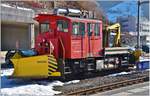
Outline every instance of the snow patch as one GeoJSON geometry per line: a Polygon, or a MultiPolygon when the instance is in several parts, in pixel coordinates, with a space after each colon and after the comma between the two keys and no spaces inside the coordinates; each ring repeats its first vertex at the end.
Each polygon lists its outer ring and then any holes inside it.
{"type": "Polygon", "coordinates": [[[71,80],[73,81],[69,81],[64,84],[71,84],[80,82],[80,80],[71,80]]]}
{"type": "Polygon", "coordinates": [[[2,70],[1,71],[1,94],[6,95],[11,95],[9,96],[14,95],[16,96],[21,95],[53,95],[61,93],[61,92],[53,90],[53,87],[56,86],[63,86],[64,84],[63,82],[59,81],[52,81],[54,82],[46,81],[24,81],[20,79],[8,79],[7,76],[10,76],[13,72],[14,69],[4,69],[2,70]]]}
{"type": "Polygon", "coordinates": [[[10,79],[2,78],[2,82],[3,86],[1,89],[1,93],[5,95],[5,94],[8,95],[13,95],[15,94],[16,96],[21,95],[53,95],[61,93],[62,92],[58,91],[53,90],[53,87],[56,86],[63,86],[63,84],[65,84],[60,81],[49,82],[47,81],[42,81],[38,82],[34,81],[35,82],[20,81],[10,79]]]}
{"type": "Polygon", "coordinates": [[[12,74],[14,70],[13,68],[9,69],[4,69],[6,70],[2,69],[1,70],[1,76],[8,76],[12,75],[12,74]]]}
{"type": "Polygon", "coordinates": [[[132,72],[119,72],[121,73],[117,73],[108,75],[109,76],[116,76],[121,75],[130,74],[132,72]]]}
{"type": "Polygon", "coordinates": [[[18,7],[17,5],[17,9],[25,10],[29,11],[33,10],[31,9],[22,7],[18,7]]]}
{"type": "Polygon", "coordinates": [[[56,81],[52,83],[49,85],[58,86],[63,86],[64,84],[64,83],[60,81],[56,81]]]}
{"type": "Polygon", "coordinates": [[[4,69],[2,70],[1,71],[1,94],[4,95],[9,96],[7,95],[13,96],[13,95],[15,96],[26,95],[24,96],[29,95],[33,95],[33,96],[37,95],[41,96],[42,95],[50,95],[50,96],[61,93],[60,91],[56,91],[53,89],[55,85],[56,86],[63,86],[65,84],[77,83],[81,80],[75,80],[69,81],[64,83],[60,81],[54,81],[44,80],[40,81],[36,80],[31,80],[33,81],[29,80],[29,81],[21,79],[8,79],[7,76],[10,76],[13,72],[14,69],[4,69]]]}
{"type": "Polygon", "coordinates": [[[17,95],[53,95],[61,93],[62,92],[56,91],[53,90],[53,85],[54,87],[53,83],[48,86],[41,85],[35,84],[20,86],[20,87],[6,88],[1,89],[2,94],[12,95],[16,94],[17,95]]]}
{"type": "Polygon", "coordinates": [[[1,6],[6,7],[12,8],[12,6],[5,4],[1,4],[1,6]]]}
{"type": "Polygon", "coordinates": [[[12,8],[16,8],[21,10],[32,11],[34,10],[31,9],[22,7],[16,6],[16,7],[8,5],[9,4],[1,4],[1,6],[6,7],[12,8]]]}

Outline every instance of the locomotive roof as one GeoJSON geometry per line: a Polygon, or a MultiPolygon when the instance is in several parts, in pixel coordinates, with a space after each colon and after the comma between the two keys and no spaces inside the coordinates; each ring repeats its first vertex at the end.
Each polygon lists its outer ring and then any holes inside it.
{"type": "Polygon", "coordinates": [[[101,22],[101,20],[88,18],[82,18],[72,17],[64,16],[67,18],[73,20],[79,20],[90,21],[97,22],[101,22]]]}
{"type": "Polygon", "coordinates": [[[73,20],[86,21],[99,22],[103,22],[100,20],[87,18],[82,18],[72,17],[59,15],[49,14],[39,14],[37,15],[44,16],[52,16],[61,17],[71,20],[75,21],[73,20]]]}

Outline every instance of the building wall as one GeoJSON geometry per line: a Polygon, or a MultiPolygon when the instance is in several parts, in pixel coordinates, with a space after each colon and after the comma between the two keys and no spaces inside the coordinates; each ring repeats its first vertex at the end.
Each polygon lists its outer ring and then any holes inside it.
{"type": "Polygon", "coordinates": [[[125,17],[118,17],[117,19],[117,23],[118,21],[121,25],[121,32],[136,32],[136,18],[133,16],[129,16],[125,17]]]}
{"type": "MultiPolygon", "coordinates": [[[[24,23],[10,23],[2,22],[1,27],[1,49],[2,51],[6,51],[12,49],[10,50],[15,49],[16,49],[16,43],[18,40],[19,44],[19,49],[30,49],[31,47],[31,39],[34,39],[35,41],[35,38],[31,38],[30,24],[24,23]]],[[[36,37],[38,33],[39,29],[38,30],[38,25],[35,25],[34,32],[34,37],[36,37]]]]}
{"type": "MultiPolygon", "coordinates": [[[[126,35],[124,39],[123,37],[124,42],[127,41],[128,43],[128,41],[132,42],[131,44],[135,45],[137,42],[138,41],[132,38],[135,38],[137,35],[137,21],[136,17],[132,16],[128,16],[124,17],[118,17],[117,20],[120,24],[121,26],[121,32],[123,33],[127,33],[133,36],[130,37],[133,39],[127,38],[126,39],[126,35]]],[[[149,34],[150,30],[150,20],[149,22],[146,18],[140,17],[140,41],[141,45],[144,45],[148,43],[146,42],[150,42],[148,39],[150,38],[150,32],[149,34]]],[[[126,44],[128,44],[127,42],[126,44]]]]}
{"type": "MultiPolygon", "coordinates": [[[[131,33],[129,32],[133,33],[132,32],[136,33],[137,31],[137,22],[136,17],[132,16],[128,16],[124,17],[118,17],[117,19],[117,23],[118,21],[121,25],[121,30],[122,32],[126,32],[131,33]]],[[[150,20],[149,22],[146,18],[140,17],[140,32],[141,36],[149,35],[150,27],[150,20]]]]}
{"type": "Polygon", "coordinates": [[[150,35],[149,33],[150,31],[150,21],[144,20],[143,19],[140,23],[140,31],[141,35],[150,35]]]}
{"type": "Polygon", "coordinates": [[[1,49],[2,51],[6,51],[10,49],[16,49],[16,42],[20,43],[19,44],[19,49],[29,49],[31,46],[32,45],[34,46],[35,32],[34,27],[35,21],[34,23],[33,17],[35,16],[35,12],[31,9],[16,6],[12,6],[5,4],[0,4],[1,8],[2,9],[0,13],[1,13],[1,49]],[[32,29],[31,27],[32,24],[32,29]],[[34,43],[31,43],[32,42],[34,43]]]}
{"type": "Polygon", "coordinates": [[[19,48],[24,49],[29,49],[30,47],[30,35],[28,27],[28,24],[19,24],[21,23],[17,24],[8,24],[2,23],[1,26],[2,30],[1,28],[1,39],[2,51],[8,50],[11,49],[15,49],[16,47],[16,43],[18,40],[19,44],[19,48]]]}

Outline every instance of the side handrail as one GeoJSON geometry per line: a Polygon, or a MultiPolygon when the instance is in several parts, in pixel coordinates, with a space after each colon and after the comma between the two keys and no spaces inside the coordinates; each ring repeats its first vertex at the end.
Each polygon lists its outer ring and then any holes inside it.
{"type": "Polygon", "coordinates": [[[61,44],[63,51],[63,58],[62,58],[64,62],[65,58],[65,48],[63,43],[61,37],[59,37],[59,40],[61,44]]]}

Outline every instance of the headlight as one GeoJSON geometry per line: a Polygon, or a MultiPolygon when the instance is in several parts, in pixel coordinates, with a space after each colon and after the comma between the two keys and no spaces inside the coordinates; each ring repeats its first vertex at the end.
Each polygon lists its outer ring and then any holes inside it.
{"type": "Polygon", "coordinates": [[[40,43],[38,43],[38,46],[42,46],[42,44],[40,43]]]}
{"type": "Polygon", "coordinates": [[[46,47],[49,47],[49,43],[47,42],[45,43],[46,47]]]}
{"type": "Polygon", "coordinates": [[[47,40],[43,39],[42,41],[45,42],[47,40]]]}

